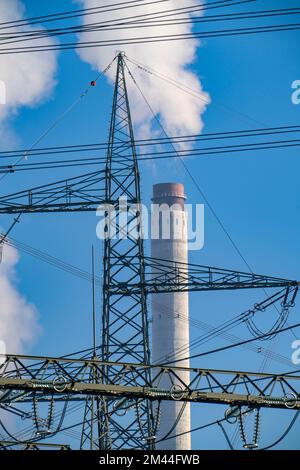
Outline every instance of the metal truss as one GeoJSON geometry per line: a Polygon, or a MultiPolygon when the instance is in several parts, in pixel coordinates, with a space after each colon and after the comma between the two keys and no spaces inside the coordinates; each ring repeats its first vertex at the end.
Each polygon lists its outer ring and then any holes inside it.
{"type": "MultiPolygon", "coordinates": [[[[126,297],[121,293],[110,292],[110,284],[116,282],[128,282],[133,281],[140,285],[144,286],[144,254],[142,237],[137,236],[141,229],[139,207],[141,203],[140,190],[140,181],[124,68],[124,56],[120,53],[117,60],[117,67],[106,168],[103,170],[41,186],[5,196],[0,198],[0,214],[24,213],[94,211],[101,205],[104,209],[109,203],[114,209],[114,218],[111,222],[116,231],[116,239],[106,238],[104,244],[104,258],[102,351],[101,356],[103,360],[125,360],[140,363],[149,364],[150,358],[148,331],[148,320],[145,288],[129,293],[126,297]],[[126,222],[121,222],[119,217],[123,210],[119,201],[126,198],[128,206],[134,205],[136,210],[127,210],[126,222]],[[126,238],[122,236],[126,230],[126,238]],[[134,267],[130,266],[133,260],[134,267]]],[[[89,447],[106,449],[123,447],[125,437],[129,447],[139,442],[141,448],[151,448],[151,436],[153,432],[153,419],[152,404],[145,400],[133,413],[131,424],[126,423],[126,430],[116,417],[112,423],[109,418],[112,404],[103,400],[96,403],[87,401],[85,409],[85,423],[82,430],[81,447],[89,447]],[[98,435],[101,428],[101,441],[98,435]]],[[[149,372],[146,368],[139,378],[142,385],[150,380],[149,372]]],[[[114,370],[110,368],[105,380],[114,380],[114,370]]],[[[91,376],[90,381],[96,381],[95,376],[91,376]]]]}
{"type": "Polygon", "coordinates": [[[10,449],[14,450],[17,446],[19,450],[71,450],[70,446],[69,445],[50,443],[45,443],[26,441],[6,441],[0,440],[0,449],[4,449],[6,450],[10,449]]]}
{"type": "MultiPolygon", "coordinates": [[[[101,443],[99,437],[101,434],[101,429],[100,424],[103,418],[103,414],[106,408],[106,404],[102,397],[96,396],[88,396],[85,401],[84,415],[83,418],[82,428],[80,444],[80,449],[86,449],[93,450],[101,448],[101,443]]],[[[98,369],[94,367],[90,367],[90,372],[89,379],[90,383],[99,383],[101,379],[98,369]]],[[[94,359],[97,359],[94,349],[94,359]]]]}
{"type": "Polygon", "coordinates": [[[50,396],[55,398],[58,402],[67,396],[69,401],[84,401],[87,397],[110,397],[114,407],[109,414],[115,419],[121,409],[128,409],[141,406],[143,400],[153,401],[170,400],[176,400],[184,402],[226,404],[233,406],[243,406],[286,409],[300,409],[300,375],[259,373],[236,371],[190,368],[188,376],[181,373],[187,369],[183,367],[114,362],[104,362],[98,359],[77,359],[29,356],[11,356],[7,357],[5,361],[0,368],[0,389],[6,390],[0,395],[1,406],[14,403],[20,405],[32,400],[33,393],[39,401],[48,401],[50,396]],[[90,377],[96,371],[100,379],[99,383],[91,382],[90,377]],[[152,379],[145,383],[144,378],[147,374],[152,379]],[[184,376],[190,377],[188,383],[183,380],[184,376]],[[166,389],[166,383],[171,385],[166,389]]]}
{"type": "MultiPolygon", "coordinates": [[[[0,368],[0,408],[26,418],[31,417],[22,408],[33,404],[35,416],[39,403],[48,407],[48,420],[42,420],[42,431],[38,425],[38,415],[33,419],[37,434],[42,439],[59,433],[61,426],[57,425],[55,432],[46,428],[53,424],[54,406],[65,410],[69,402],[78,402],[84,405],[80,445],[81,449],[120,449],[129,448],[154,449],[155,436],[159,420],[159,403],[163,400],[178,400],[184,402],[225,404],[240,406],[300,409],[300,377],[296,376],[202,369],[189,369],[189,384],[182,381],[182,368],[150,364],[147,305],[146,300],[148,294],[177,292],[266,288],[283,289],[245,313],[249,328],[256,329],[250,321],[253,313],[281,300],[284,311],[294,304],[299,285],[297,281],[274,277],[192,264],[187,264],[145,257],[142,237],[140,181],[124,68],[124,58],[121,52],[117,59],[117,68],[106,167],[101,170],[0,197],[0,214],[95,211],[101,205],[114,205],[113,220],[105,227],[107,235],[104,241],[103,282],[102,343],[97,355],[91,353],[89,358],[57,358],[8,355],[0,368]],[[111,228],[115,229],[115,238],[109,237],[111,228]],[[121,202],[125,197],[127,205],[125,212],[121,202]]],[[[16,444],[32,449],[43,448],[37,438],[16,444]]],[[[15,441],[0,441],[0,448],[12,446],[15,441]]]]}
{"type": "MultiPolygon", "coordinates": [[[[261,288],[294,287],[300,285],[298,281],[251,273],[240,272],[235,270],[224,269],[187,263],[176,262],[160,259],[156,259],[145,257],[144,263],[146,270],[143,284],[136,282],[136,274],[138,266],[133,258],[129,260],[132,273],[132,277],[124,282],[112,277],[109,287],[110,292],[115,294],[130,295],[137,293],[142,289],[148,294],[179,292],[194,291],[227,290],[261,288]]],[[[121,267],[122,265],[122,260],[112,256],[115,265],[121,267]]]]}
{"type": "Polygon", "coordinates": [[[48,184],[0,197],[0,213],[4,214],[46,212],[95,211],[99,205],[104,202],[104,190],[105,172],[102,170],[48,184]]]}
{"type": "MultiPolygon", "coordinates": [[[[108,236],[104,242],[104,265],[102,329],[102,360],[107,361],[125,361],[149,364],[150,360],[147,307],[145,287],[141,287],[138,291],[130,292],[125,296],[120,292],[111,292],[111,284],[122,282],[126,284],[133,281],[141,286],[145,286],[145,273],[143,240],[141,236],[140,209],[141,200],[140,191],[140,180],[125,75],[123,54],[119,54],[117,66],[106,168],[105,195],[106,200],[118,200],[125,198],[135,204],[135,210],[126,209],[126,220],[122,222],[122,208],[119,204],[115,209],[115,238],[108,236]],[[116,163],[122,157],[123,174],[122,178],[115,172],[121,163],[116,163]]],[[[130,424],[126,426],[127,440],[139,441],[142,448],[147,448],[151,447],[149,439],[153,432],[153,413],[151,403],[146,400],[136,408],[130,424]]],[[[106,401],[106,408],[102,414],[102,431],[101,448],[122,448],[124,437],[124,426],[117,425],[106,417],[111,415],[113,404],[106,401]]],[[[116,380],[116,373],[112,367],[103,371],[104,381],[108,384],[116,380]]],[[[150,381],[149,371],[146,367],[136,378],[142,386],[150,381]]]]}

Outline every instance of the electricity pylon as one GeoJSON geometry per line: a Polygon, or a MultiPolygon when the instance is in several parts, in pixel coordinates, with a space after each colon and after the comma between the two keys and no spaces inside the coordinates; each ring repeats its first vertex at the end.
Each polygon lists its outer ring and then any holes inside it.
{"type": "MultiPolygon", "coordinates": [[[[141,234],[141,208],[140,181],[130,109],[125,76],[123,54],[118,54],[117,68],[105,175],[105,203],[102,210],[110,216],[105,227],[103,270],[102,355],[103,362],[114,362],[125,361],[150,365],[150,359],[147,306],[146,300],[143,238],[141,234]],[[125,296],[122,292],[111,292],[111,286],[121,282],[126,285],[133,281],[143,287],[125,296]],[[122,224],[122,213],[126,219],[122,224]]],[[[132,406],[131,415],[127,413],[126,425],[122,426],[113,419],[107,419],[114,413],[115,401],[103,397],[102,401],[97,403],[96,410],[97,416],[93,416],[93,400],[89,405],[89,415],[84,418],[86,423],[95,422],[99,436],[99,445],[100,449],[121,448],[127,446],[147,448],[152,445],[153,425],[153,414],[151,401],[143,400],[132,406]],[[99,417],[101,425],[98,429],[99,417]]],[[[151,379],[148,368],[137,375],[133,374],[131,380],[143,387],[150,383],[151,379]]],[[[116,372],[104,365],[102,377],[107,384],[116,382],[116,372]]],[[[94,440],[91,424],[87,424],[90,429],[90,442],[94,440]]]]}
{"type": "Polygon", "coordinates": [[[80,358],[32,358],[10,355],[0,367],[0,404],[8,411],[15,410],[15,406],[33,402],[61,404],[65,401],[79,401],[85,403],[80,447],[90,449],[114,449],[133,448],[152,449],[155,445],[155,435],[159,420],[159,406],[153,406],[154,402],[173,399],[192,402],[278,408],[300,408],[298,377],[256,374],[234,371],[191,370],[191,383],[183,383],[179,390],[160,390],[158,385],[161,377],[168,375],[171,382],[176,376],[178,368],[153,366],[150,360],[147,303],[147,295],[165,292],[249,289],[258,288],[281,288],[279,292],[247,312],[243,318],[251,326],[252,318],[255,313],[281,301],[284,312],[293,305],[299,286],[297,281],[192,264],[185,265],[164,260],[152,259],[145,256],[141,231],[141,207],[140,180],[124,67],[124,57],[121,52],[117,57],[117,67],[106,165],[104,169],[61,181],[0,197],[0,214],[25,213],[91,211],[101,208],[105,216],[109,215],[109,221],[104,228],[102,339],[101,348],[92,348],[90,357],[80,358]],[[248,393],[248,385],[254,386],[255,396],[248,393]],[[282,393],[279,397],[277,389],[280,385],[282,393]],[[199,381],[205,385],[199,390],[199,381]]]}
{"type": "MultiPolygon", "coordinates": [[[[105,193],[106,200],[112,202],[114,207],[113,218],[110,222],[116,229],[113,239],[109,233],[104,242],[104,259],[103,306],[102,357],[103,361],[117,362],[121,361],[150,364],[149,334],[145,282],[144,250],[141,229],[141,206],[140,181],[131,116],[126,84],[123,56],[121,52],[118,58],[108,150],[106,168],[105,193]],[[120,283],[127,284],[135,281],[142,286],[138,291],[131,292],[127,295],[111,292],[111,285],[120,283]],[[125,223],[121,222],[122,202],[126,198],[125,214],[126,218],[125,223]],[[132,206],[127,211],[127,203],[132,206]],[[124,161],[120,164],[120,158],[124,161]]],[[[138,444],[146,448],[152,443],[151,438],[153,434],[153,417],[152,404],[146,400],[138,404],[135,408],[135,414],[132,421],[126,425],[126,434],[123,428],[115,425],[104,417],[102,421],[103,447],[109,448],[108,443],[114,447],[123,447],[118,444],[132,441],[132,445],[138,444]],[[110,436],[109,442],[105,436],[110,436]]],[[[149,372],[146,368],[141,375],[132,378],[144,387],[151,379],[149,372]]],[[[115,379],[115,373],[106,370],[106,383],[113,383],[115,379]]],[[[111,413],[114,403],[106,402],[106,413],[111,413]]]]}
{"type": "MultiPolygon", "coordinates": [[[[104,212],[113,208],[104,242],[104,257],[102,333],[102,350],[100,355],[103,361],[125,361],[150,365],[148,321],[145,286],[145,261],[143,243],[141,232],[141,210],[140,181],[129,102],[126,84],[123,53],[119,53],[117,59],[117,66],[106,167],[102,170],[13,194],[7,197],[0,198],[0,212],[5,213],[61,212],[88,211],[103,208],[104,212]],[[125,294],[119,290],[111,290],[112,286],[120,283],[124,285],[132,283],[139,285],[139,289],[125,294]],[[110,236],[111,228],[115,228],[115,239],[110,236]],[[120,215],[125,213],[126,221],[122,223],[120,215]],[[126,201],[126,208],[122,206],[126,201]]],[[[151,402],[146,399],[132,404],[123,425],[122,419],[115,414],[115,401],[104,398],[95,400],[87,398],[81,442],[81,447],[108,449],[128,447],[152,448],[154,435],[154,419],[151,402]]],[[[151,384],[150,370],[146,369],[137,375],[133,371],[131,380],[142,387],[151,384]]],[[[101,380],[108,384],[115,381],[114,370],[103,365],[101,380]]],[[[91,370],[90,381],[96,383],[100,380],[98,372],[91,370]]]]}

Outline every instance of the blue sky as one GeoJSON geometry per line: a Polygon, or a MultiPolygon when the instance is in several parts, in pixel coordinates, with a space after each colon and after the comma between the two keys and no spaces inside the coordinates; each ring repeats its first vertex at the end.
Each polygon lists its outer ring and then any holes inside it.
{"type": "MultiPolygon", "coordinates": [[[[194,158],[187,161],[187,165],[250,265],[255,272],[294,279],[300,279],[299,232],[299,149],[293,148],[194,158]]],[[[293,125],[299,123],[300,107],[291,103],[291,82],[300,78],[299,31],[203,40],[191,69],[200,76],[205,91],[210,94],[212,102],[203,116],[205,133],[212,132],[293,125]]],[[[17,271],[20,292],[39,309],[42,332],[27,353],[59,356],[89,346],[91,339],[91,289],[90,284],[21,253],[17,271]]],[[[94,214],[24,215],[13,233],[13,237],[86,270],[90,270],[91,245],[95,244],[98,273],[102,270],[101,247],[95,235],[96,218],[94,214]]],[[[95,75],[88,64],[82,62],[74,51],[60,52],[58,59],[57,84],[50,99],[33,108],[23,108],[10,122],[20,148],[29,147],[56,118],[69,106],[95,75]]],[[[112,92],[112,86],[103,78],[89,94],[42,143],[46,146],[103,141],[107,140],[112,92]]],[[[202,293],[192,294],[190,298],[190,315],[214,326],[246,309],[264,297],[264,292],[258,291],[220,294],[202,293]]],[[[205,221],[205,245],[203,251],[191,252],[190,261],[201,264],[242,270],[246,268],[206,206],[205,221]]],[[[152,184],[172,180],[184,183],[189,203],[203,203],[202,199],[196,187],[178,164],[161,161],[152,166],[141,164],[142,194],[145,201],[149,202],[152,184]]],[[[240,349],[193,361],[194,366],[259,371],[264,358],[259,354],[240,349]]],[[[1,183],[1,194],[13,192],[17,188],[25,188],[64,177],[66,173],[53,172],[46,174],[27,172],[5,178],[1,183]]],[[[268,445],[282,433],[292,417],[289,411],[263,411],[261,445],[268,445]]],[[[71,9],[75,6],[68,0],[56,0],[40,2],[26,0],[27,15],[32,16],[71,9]]],[[[216,427],[192,435],[194,449],[226,448],[224,437],[216,427]]],[[[223,416],[224,406],[200,405],[193,408],[193,427],[223,416]]],[[[262,344],[289,358],[292,353],[291,344],[294,337],[288,331],[273,342],[262,344]]],[[[254,6],[243,7],[247,10],[280,8],[297,6],[298,1],[258,0],[254,6]]],[[[277,448],[299,449],[299,421],[291,433],[277,448]]],[[[269,372],[293,371],[293,367],[269,361],[264,371],[269,372]]],[[[298,303],[291,313],[290,323],[297,323],[299,308],[298,303]]],[[[203,346],[211,349],[228,343],[220,339],[203,346]]],[[[248,330],[241,328],[232,333],[248,339],[248,330]]],[[[1,216],[1,226],[8,227],[12,218],[8,216],[1,216]]],[[[191,327],[191,338],[198,336],[201,331],[191,327]]],[[[100,296],[98,292],[98,315],[101,311],[100,296]]],[[[275,319],[274,312],[270,311],[270,322],[275,319]]],[[[233,433],[233,428],[227,427],[229,434],[233,433]]]]}

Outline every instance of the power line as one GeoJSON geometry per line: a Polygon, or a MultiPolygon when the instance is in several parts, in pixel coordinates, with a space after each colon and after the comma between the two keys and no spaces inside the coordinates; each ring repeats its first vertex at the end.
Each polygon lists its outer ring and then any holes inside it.
{"type": "MultiPolygon", "coordinates": [[[[157,440],[156,443],[157,443],[171,439],[177,437],[179,437],[185,434],[189,434],[197,431],[202,430],[207,428],[218,424],[227,421],[227,419],[225,418],[221,418],[223,419],[213,421],[204,425],[199,426],[184,432],[173,435],[164,439],[157,440]]],[[[246,414],[250,411],[248,410],[249,411],[245,411],[241,414],[246,414]]]]}
{"type": "MultiPolygon", "coordinates": [[[[15,166],[21,161],[28,158],[28,156],[43,139],[70,113],[76,106],[88,93],[93,86],[91,81],[90,83],[71,104],[71,105],[66,108],[63,112],[39,137],[31,146],[26,152],[18,157],[14,163],[15,166]]],[[[111,62],[102,70],[98,73],[93,81],[95,83],[107,72],[112,65],[115,60],[117,56],[115,56],[111,62]]],[[[4,179],[9,173],[5,173],[0,176],[0,181],[4,179]]]]}
{"type": "MultiPolygon", "coordinates": [[[[5,242],[37,258],[42,260],[72,274],[85,279],[91,282],[92,280],[91,274],[59,259],[51,256],[38,250],[32,248],[25,244],[12,239],[10,239],[5,242]]],[[[231,329],[233,325],[239,323],[243,322],[248,311],[243,314],[237,316],[218,327],[213,328],[209,327],[211,331],[209,335],[203,336],[194,340],[191,345],[193,349],[195,346],[200,344],[199,341],[201,341],[201,344],[216,336],[222,335],[222,333],[231,329]]],[[[170,358],[169,356],[161,359],[169,360],[170,358]]],[[[97,282],[100,282],[100,278],[97,276],[97,282]]],[[[180,349],[180,353],[184,351],[180,349]]],[[[197,320],[194,320],[194,323],[197,322],[197,320]]],[[[187,349],[188,345],[184,348],[187,349]]]]}
{"type": "Polygon", "coordinates": [[[245,28],[241,28],[222,30],[176,34],[149,36],[133,37],[92,41],[87,41],[63,43],[54,45],[47,45],[25,46],[4,48],[0,48],[0,55],[37,52],[58,51],[74,49],[74,48],[79,49],[101,47],[123,46],[130,45],[142,44],[179,41],[180,40],[191,40],[196,38],[203,39],[207,38],[227,37],[241,35],[247,35],[298,30],[300,29],[300,23],[295,23],[291,24],[273,25],[245,28]]]}
{"type": "MultiPolygon", "coordinates": [[[[189,86],[188,85],[168,76],[165,74],[139,62],[133,59],[126,56],[128,61],[134,65],[139,69],[144,72],[148,73],[149,75],[153,75],[171,85],[175,87],[181,91],[195,98],[199,99],[203,102],[207,104],[211,104],[209,100],[204,93],[189,86]]],[[[263,126],[266,124],[259,122],[255,119],[238,110],[232,108],[219,102],[215,102],[211,103],[217,106],[217,107],[230,114],[238,115],[244,120],[255,123],[256,125],[263,126]]]]}
{"type": "MultiPolygon", "coordinates": [[[[174,143],[193,143],[205,141],[235,139],[249,137],[255,137],[271,135],[280,135],[300,132],[300,125],[289,125],[291,126],[286,126],[259,128],[244,130],[225,131],[212,133],[195,134],[178,136],[159,137],[144,139],[136,139],[136,146],[138,148],[147,146],[166,145],[170,145],[170,140],[174,143]]],[[[106,150],[108,149],[108,142],[99,142],[95,143],[59,146],[39,148],[31,148],[16,150],[7,150],[0,151],[0,159],[11,158],[23,156],[31,157],[45,155],[83,152],[83,151],[106,150]]]]}
{"type": "Polygon", "coordinates": [[[47,23],[51,21],[58,21],[71,18],[84,16],[102,13],[130,8],[136,8],[136,6],[145,6],[150,4],[161,3],[165,2],[170,0],[160,0],[141,4],[142,0],[129,0],[124,2],[118,3],[114,3],[109,5],[90,8],[79,9],[58,13],[56,13],[17,20],[4,22],[0,23],[1,29],[5,29],[13,27],[20,27],[34,24],[39,23],[47,23]],[[117,7],[112,9],[106,7],[117,7]]]}
{"type": "MultiPolygon", "coordinates": [[[[267,333],[260,336],[239,342],[232,345],[229,345],[218,348],[208,351],[202,353],[196,354],[183,358],[178,359],[175,361],[168,362],[167,366],[168,365],[172,365],[170,364],[175,363],[201,357],[234,348],[247,344],[254,341],[264,339],[269,337],[273,335],[269,333],[267,333]]],[[[276,334],[277,334],[288,331],[292,329],[298,328],[300,325],[300,323],[298,323],[293,325],[277,330],[276,334]]],[[[162,365],[164,364],[159,364],[162,365]]]]}
{"type": "MultiPolygon", "coordinates": [[[[214,328],[209,328],[209,333],[200,336],[180,347],[174,352],[170,352],[165,358],[161,356],[160,360],[167,362],[178,355],[178,353],[182,354],[186,352],[190,353],[191,350],[199,346],[204,344],[213,339],[220,336],[225,337],[225,333],[241,324],[245,322],[255,314],[259,313],[260,309],[275,305],[275,302],[279,302],[285,298],[285,290],[282,290],[269,298],[269,303],[266,307],[265,301],[255,306],[254,309],[249,309],[241,314],[237,315],[214,328]]],[[[280,327],[284,326],[285,322],[281,321],[281,314],[280,317],[268,332],[269,337],[270,336],[277,332],[280,327]]],[[[229,335],[229,340],[233,343],[237,340],[244,341],[240,338],[229,335]]],[[[273,360],[277,355],[268,349],[268,353],[273,360]]],[[[258,339],[259,334],[254,336],[258,339]]],[[[178,314],[176,311],[172,314],[178,314]]],[[[264,332],[260,332],[261,336],[264,332]]],[[[286,362],[291,363],[287,359],[286,362]]]]}
{"type": "MultiPolygon", "coordinates": [[[[232,347],[236,347],[236,345],[232,345],[232,347]]],[[[270,336],[269,332],[267,336],[269,337],[270,336]]],[[[296,326],[298,326],[297,324],[296,326]]],[[[255,339],[257,339],[256,337],[255,339]]],[[[291,328],[292,328],[292,327],[291,326],[291,328]]],[[[177,362],[177,361],[176,360],[176,362],[177,362]]]]}
{"type": "MultiPolygon", "coordinates": [[[[226,332],[236,326],[235,321],[238,320],[238,324],[244,321],[245,315],[249,311],[247,311],[220,325],[214,327],[190,316],[188,317],[180,312],[171,310],[168,313],[164,305],[164,313],[170,315],[174,314],[179,315],[180,319],[185,322],[188,322],[197,328],[209,332],[206,334],[196,338],[190,343],[186,344],[184,348],[178,348],[176,352],[183,352],[183,350],[192,349],[216,337],[220,336],[231,342],[235,342],[242,339],[237,336],[230,335],[226,332]]],[[[91,282],[93,281],[91,273],[68,263],[59,258],[52,256],[47,253],[36,249],[22,242],[18,241],[13,238],[5,238],[5,244],[12,246],[19,250],[53,266],[59,269],[69,273],[75,276],[91,282]]],[[[273,360],[286,364],[291,362],[289,359],[283,356],[276,354],[269,350],[261,348],[261,353],[270,354],[273,360]]],[[[161,357],[160,360],[167,360],[171,358],[171,351],[166,357],[161,357]]],[[[95,274],[95,279],[99,286],[101,282],[101,278],[95,274]]],[[[248,347],[253,352],[257,352],[257,347],[248,347]]],[[[86,351],[81,351],[82,353],[86,351]]]]}
{"type": "MultiPolygon", "coordinates": [[[[201,196],[209,208],[214,217],[231,243],[234,248],[249,270],[253,273],[252,269],[241,252],[237,245],[231,236],[210,202],[206,196],[198,183],[188,168],[181,156],[179,154],[179,159],[186,172],[199,192],[201,196]]],[[[169,137],[162,124],[155,113],[153,109],[142,90],[133,76],[125,61],[129,73],[133,81],[150,110],[155,120],[167,139],[169,137]]],[[[170,142],[173,148],[174,152],[178,155],[178,151],[177,150],[172,142],[170,142]]]]}
{"type": "MultiPolygon", "coordinates": [[[[56,13],[48,15],[13,21],[0,23],[0,29],[5,29],[17,26],[25,26],[40,23],[47,23],[51,21],[63,20],[76,17],[80,17],[102,13],[100,14],[116,11],[164,3],[171,0],[154,0],[146,2],[145,0],[132,0],[130,1],[126,1],[122,3],[116,3],[108,5],[89,8],[60,13],[56,13]]],[[[237,4],[249,3],[256,0],[243,0],[236,2],[232,0],[220,0],[208,3],[204,7],[203,5],[196,7],[193,5],[189,7],[176,8],[154,12],[147,14],[137,15],[128,17],[129,19],[134,18],[146,17],[156,15],[160,15],[163,13],[168,13],[168,16],[172,16],[180,11],[182,12],[181,14],[189,12],[193,13],[196,11],[204,11],[213,8],[220,8],[230,6],[237,4]]]]}
{"type": "MultiPolygon", "coordinates": [[[[239,256],[252,274],[255,273],[229,232],[211,204],[193,175],[190,171],[182,157],[178,153],[178,151],[175,146],[171,140],[171,144],[176,155],[179,155],[179,159],[188,175],[204,200],[214,217],[225,234],[229,240],[231,244],[239,256]]],[[[139,85],[129,69],[128,64],[125,62],[128,72],[134,84],[135,84],[153,116],[155,120],[161,129],[166,138],[169,137],[164,127],[155,113],[153,109],[139,85]]],[[[277,309],[276,305],[274,307],[279,315],[279,310],[277,309]]],[[[263,289],[263,291],[267,297],[266,289],[263,289]]],[[[291,330],[291,334],[296,337],[292,329],[291,330]]]]}
{"type": "MultiPolygon", "coordinates": [[[[298,140],[290,140],[278,142],[271,142],[260,144],[256,143],[232,146],[226,146],[188,150],[178,150],[175,154],[172,151],[141,153],[138,156],[140,162],[151,160],[152,161],[170,159],[176,159],[219,155],[223,154],[265,150],[269,150],[283,148],[294,148],[300,146],[300,139],[298,140]]],[[[87,157],[89,158],[72,159],[56,161],[52,161],[6,165],[0,165],[0,173],[7,174],[23,171],[41,170],[94,165],[101,163],[105,164],[105,157],[87,157]]],[[[117,163],[122,163],[127,159],[120,157],[114,161],[117,163]]]]}
{"type": "Polygon", "coordinates": [[[298,410],[293,418],[287,428],[281,436],[274,442],[266,447],[259,449],[262,450],[266,450],[270,449],[274,447],[282,441],[289,433],[292,429],[298,418],[300,413],[300,411],[298,410]]]}
{"type": "Polygon", "coordinates": [[[222,431],[229,447],[232,450],[234,450],[234,448],[226,431],[222,423],[223,422],[218,421],[217,423],[222,431]]]}
{"type": "Polygon", "coordinates": [[[206,23],[220,21],[237,21],[245,19],[249,19],[268,18],[273,17],[300,14],[300,8],[290,8],[286,9],[269,10],[253,12],[224,14],[218,15],[212,15],[204,17],[193,17],[177,18],[176,20],[168,18],[164,19],[166,15],[161,15],[152,19],[144,19],[142,14],[142,19],[134,20],[135,17],[128,17],[115,20],[109,20],[87,24],[46,30],[25,31],[17,32],[13,31],[8,33],[0,33],[0,41],[4,44],[12,44],[17,42],[21,42],[35,40],[41,38],[53,37],[77,33],[90,33],[105,31],[133,30],[135,29],[152,27],[153,28],[169,26],[175,26],[194,23],[192,24],[206,23]]]}

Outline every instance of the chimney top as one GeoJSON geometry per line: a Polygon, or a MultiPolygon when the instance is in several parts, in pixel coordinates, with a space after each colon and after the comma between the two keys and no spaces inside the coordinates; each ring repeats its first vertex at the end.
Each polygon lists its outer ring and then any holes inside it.
{"type": "Polygon", "coordinates": [[[184,185],[180,183],[161,183],[153,185],[153,196],[152,201],[155,203],[162,204],[164,203],[170,205],[170,206],[174,204],[180,204],[183,208],[184,204],[184,201],[186,198],[184,190],[184,185]]]}
{"type": "Polygon", "coordinates": [[[183,184],[179,183],[161,183],[153,185],[153,199],[160,198],[171,197],[187,199],[184,192],[184,188],[183,184]]]}

